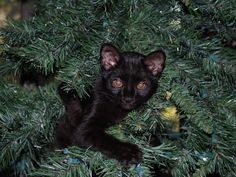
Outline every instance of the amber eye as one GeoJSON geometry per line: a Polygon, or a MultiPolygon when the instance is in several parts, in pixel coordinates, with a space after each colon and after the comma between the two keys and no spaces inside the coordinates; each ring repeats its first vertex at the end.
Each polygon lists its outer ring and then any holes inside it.
{"type": "Polygon", "coordinates": [[[122,80],[118,79],[116,79],[112,81],[112,86],[115,88],[119,88],[123,87],[123,83],[122,80]]]}
{"type": "Polygon", "coordinates": [[[136,87],[138,88],[136,89],[142,90],[146,89],[147,86],[145,82],[143,81],[142,81],[138,83],[136,87]]]}

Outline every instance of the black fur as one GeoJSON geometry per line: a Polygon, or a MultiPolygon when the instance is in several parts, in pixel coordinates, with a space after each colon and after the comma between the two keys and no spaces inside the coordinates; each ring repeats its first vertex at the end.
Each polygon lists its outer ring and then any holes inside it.
{"type": "Polygon", "coordinates": [[[115,47],[110,44],[104,44],[101,49],[100,54],[100,58],[102,71],[101,75],[97,79],[90,98],[84,99],[81,101],[74,90],[70,90],[69,92],[63,91],[64,84],[61,84],[58,89],[61,98],[66,109],[66,118],[61,121],[57,129],[56,137],[57,143],[59,147],[65,147],[69,145],[76,145],[80,147],[86,148],[90,147],[95,150],[99,151],[111,158],[114,158],[124,164],[133,164],[141,162],[142,158],[142,153],[136,145],[127,142],[123,142],[104,132],[107,128],[119,122],[132,110],[144,103],[155,93],[158,86],[158,80],[165,66],[165,54],[161,51],[157,51],[153,52],[147,56],[134,52],[126,52],[120,53],[115,47]],[[124,84],[122,88],[115,88],[111,85],[114,79],[120,79],[124,84]],[[141,81],[145,81],[146,88],[142,90],[137,89],[137,84],[141,81]]]}

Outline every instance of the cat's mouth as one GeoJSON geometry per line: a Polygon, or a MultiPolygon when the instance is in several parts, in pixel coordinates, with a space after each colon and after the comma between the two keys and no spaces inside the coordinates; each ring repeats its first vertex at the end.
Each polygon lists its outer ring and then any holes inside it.
{"type": "Polygon", "coordinates": [[[135,108],[136,106],[136,102],[134,98],[132,97],[125,97],[120,100],[120,104],[122,108],[129,111],[135,108]]]}
{"type": "Polygon", "coordinates": [[[126,104],[122,103],[121,106],[123,109],[127,110],[131,110],[135,108],[135,104],[133,103],[124,103],[126,104]]]}

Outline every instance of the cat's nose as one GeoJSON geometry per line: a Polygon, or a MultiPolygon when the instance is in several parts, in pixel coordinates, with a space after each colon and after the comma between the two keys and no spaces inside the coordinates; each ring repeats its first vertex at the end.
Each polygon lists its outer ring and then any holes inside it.
{"type": "Polygon", "coordinates": [[[135,103],[134,102],[134,98],[130,97],[126,97],[122,99],[123,102],[129,104],[135,103]]]}

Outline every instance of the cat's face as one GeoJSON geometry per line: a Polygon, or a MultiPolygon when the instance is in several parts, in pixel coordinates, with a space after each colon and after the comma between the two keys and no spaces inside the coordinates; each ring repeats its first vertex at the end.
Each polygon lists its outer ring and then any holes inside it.
{"type": "Polygon", "coordinates": [[[120,53],[115,47],[110,44],[104,44],[101,49],[101,63],[103,80],[106,88],[113,100],[117,104],[124,109],[131,110],[135,108],[149,99],[155,92],[157,88],[158,84],[158,80],[164,68],[165,64],[165,54],[161,51],[157,51],[153,52],[146,56],[138,53],[132,52],[128,52],[120,53]]]}

